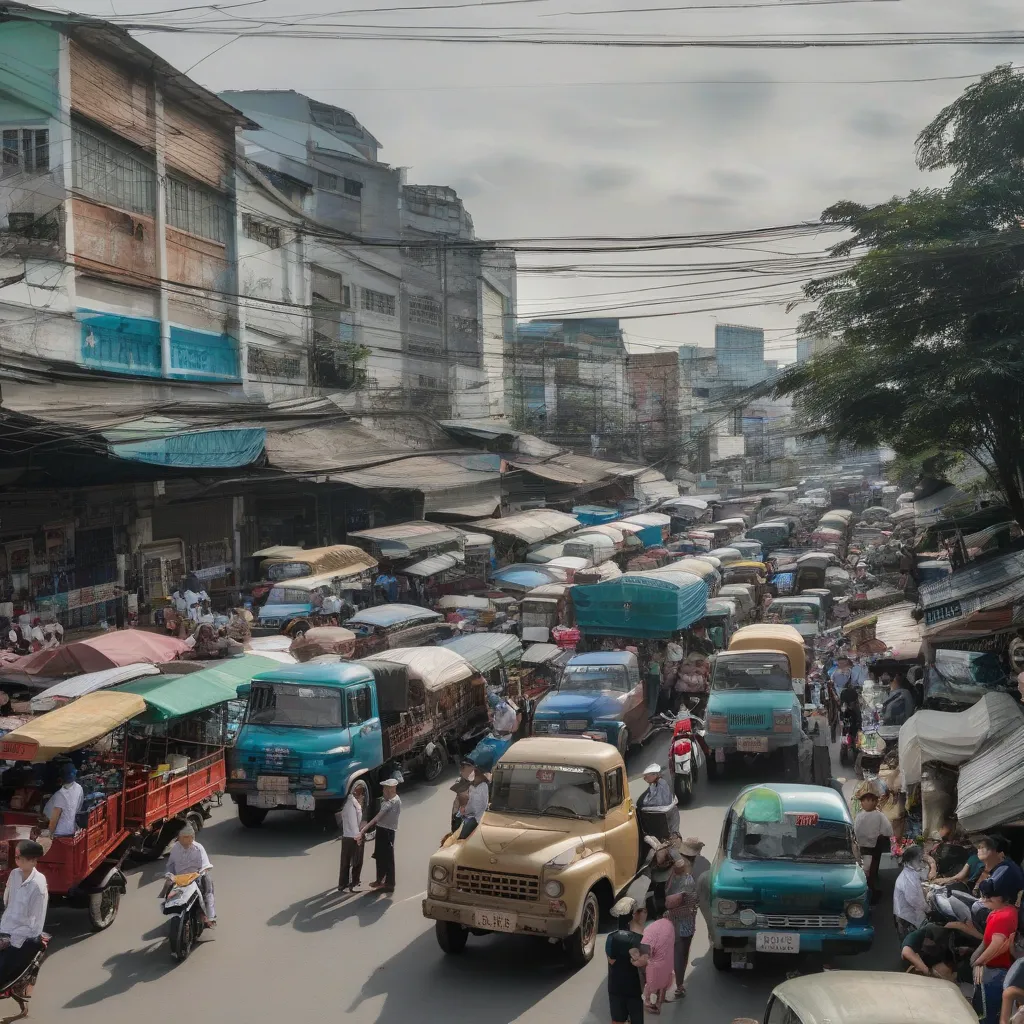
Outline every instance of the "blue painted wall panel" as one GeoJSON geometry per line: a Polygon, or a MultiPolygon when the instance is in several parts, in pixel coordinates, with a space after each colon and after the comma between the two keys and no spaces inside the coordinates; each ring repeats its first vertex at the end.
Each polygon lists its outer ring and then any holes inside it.
{"type": "Polygon", "coordinates": [[[50,117],[56,117],[59,112],[59,33],[45,26],[24,22],[13,21],[0,24],[0,121],[7,125],[41,123],[50,117]]]}

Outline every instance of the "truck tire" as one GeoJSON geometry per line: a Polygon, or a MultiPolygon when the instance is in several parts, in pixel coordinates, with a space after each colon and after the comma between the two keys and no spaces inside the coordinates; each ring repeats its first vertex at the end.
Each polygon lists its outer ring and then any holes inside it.
{"type": "Polygon", "coordinates": [[[722,779],[725,774],[725,770],[727,766],[727,761],[719,762],[715,755],[715,751],[711,751],[706,763],[708,780],[713,782],[722,779]]]}
{"type": "Polygon", "coordinates": [[[729,951],[716,947],[712,947],[712,961],[715,968],[720,971],[727,971],[731,969],[732,963],[732,957],[729,951]]]}
{"type": "Polygon", "coordinates": [[[205,822],[201,813],[191,809],[185,816],[186,823],[190,825],[197,835],[204,826],[205,822]]]}
{"type": "Polygon", "coordinates": [[[242,825],[247,828],[257,828],[261,826],[267,814],[267,809],[249,807],[247,803],[243,801],[238,803],[237,807],[239,820],[242,825]]]}
{"type": "Polygon", "coordinates": [[[674,786],[675,794],[678,805],[683,806],[687,804],[692,800],[695,780],[691,776],[683,775],[674,775],[674,786]]]}
{"type": "Polygon", "coordinates": [[[446,955],[455,955],[464,952],[468,939],[469,934],[468,929],[450,922],[436,921],[435,926],[435,933],[439,946],[446,955]]]}
{"type": "Polygon", "coordinates": [[[564,943],[570,965],[576,969],[584,967],[593,957],[596,947],[600,915],[600,907],[596,893],[591,889],[585,899],[580,921],[580,926],[564,943]]]}
{"type": "Polygon", "coordinates": [[[619,731],[616,745],[619,753],[625,762],[629,750],[631,741],[628,728],[624,726],[619,731]]]}
{"type": "Polygon", "coordinates": [[[98,932],[107,929],[114,921],[118,912],[121,893],[118,888],[111,886],[98,893],[94,893],[89,896],[88,909],[88,914],[91,931],[98,932]]]}

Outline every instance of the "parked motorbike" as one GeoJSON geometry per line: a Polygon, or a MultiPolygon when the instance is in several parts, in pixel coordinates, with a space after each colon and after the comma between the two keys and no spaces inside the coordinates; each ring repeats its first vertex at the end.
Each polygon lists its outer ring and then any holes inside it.
{"type": "Polygon", "coordinates": [[[938,923],[945,924],[951,922],[967,923],[972,922],[979,931],[983,931],[988,912],[973,894],[964,892],[946,885],[927,884],[925,888],[925,898],[929,918],[938,923]]]}
{"type": "Polygon", "coordinates": [[[18,1005],[20,1012],[16,1015],[2,1018],[3,1024],[22,1019],[28,1016],[28,1005],[34,989],[42,963],[46,956],[51,936],[43,932],[40,937],[40,948],[20,975],[9,984],[4,990],[0,991],[0,1000],[11,998],[18,1005]]]}
{"type": "Polygon", "coordinates": [[[678,804],[682,806],[691,800],[702,770],[707,766],[708,750],[705,738],[705,723],[687,710],[683,709],[674,724],[669,765],[673,783],[673,788],[678,804]]]}
{"type": "Polygon", "coordinates": [[[168,935],[172,956],[180,962],[186,959],[205,928],[204,919],[204,902],[198,882],[200,876],[195,872],[175,877],[163,900],[163,913],[172,918],[168,923],[168,935]]]}

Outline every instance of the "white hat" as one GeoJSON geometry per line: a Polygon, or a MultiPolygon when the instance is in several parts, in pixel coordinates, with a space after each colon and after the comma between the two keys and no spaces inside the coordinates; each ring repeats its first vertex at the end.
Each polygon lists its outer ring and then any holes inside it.
{"type": "Polygon", "coordinates": [[[653,763],[644,769],[643,775],[646,776],[650,774],[655,774],[660,775],[662,772],[662,768],[658,763],[653,763]]]}
{"type": "Polygon", "coordinates": [[[614,904],[611,910],[611,915],[616,918],[631,916],[636,910],[638,906],[637,900],[630,896],[624,896],[614,904]]]}
{"type": "Polygon", "coordinates": [[[398,780],[394,778],[389,778],[382,781],[381,784],[382,787],[390,787],[397,788],[399,784],[398,780]]]}

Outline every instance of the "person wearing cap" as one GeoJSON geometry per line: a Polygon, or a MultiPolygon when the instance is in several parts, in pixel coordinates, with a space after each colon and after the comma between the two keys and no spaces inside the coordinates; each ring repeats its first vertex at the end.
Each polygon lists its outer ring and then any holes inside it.
{"type": "Polygon", "coordinates": [[[912,693],[902,685],[900,676],[892,677],[887,673],[883,673],[881,677],[882,686],[888,686],[890,693],[885,699],[880,712],[880,722],[884,725],[902,725],[915,713],[916,707],[912,693]]]}
{"type": "Polygon", "coordinates": [[[1006,900],[997,883],[991,879],[987,879],[978,886],[981,898],[989,912],[985,925],[982,945],[972,958],[974,982],[975,986],[973,1004],[983,1024],[999,1024],[1004,979],[1013,963],[1013,940],[1018,927],[1018,912],[1016,906],[1006,900]]]}
{"type": "Polygon", "coordinates": [[[879,872],[881,857],[890,847],[890,840],[893,835],[892,825],[888,817],[878,809],[878,794],[868,787],[860,797],[861,808],[856,817],[854,823],[855,833],[862,857],[870,857],[871,865],[867,874],[867,881],[871,896],[872,902],[877,902],[881,895],[879,887],[879,872]]]}
{"type": "Polygon", "coordinates": [[[43,847],[35,841],[23,840],[17,846],[15,857],[16,867],[10,872],[4,894],[4,909],[0,922],[0,990],[11,984],[29,965],[39,949],[48,906],[48,888],[46,879],[36,867],[44,852],[43,847]]]}
{"type": "Polygon", "coordinates": [[[47,820],[47,829],[52,836],[74,836],[77,830],[77,815],[81,811],[84,801],[84,790],[76,780],[78,771],[71,762],[66,762],[62,767],[61,772],[62,786],[49,798],[42,811],[47,820]]]}
{"type": "Polygon", "coordinates": [[[648,787],[637,801],[638,813],[645,809],[649,812],[658,811],[665,814],[668,835],[679,834],[679,813],[677,804],[667,781],[663,776],[661,765],[652,762],[644,771],[643,777],[648,787]]]}
{"type": "Polygon", "coordinates": [[[632,897],[625,896],[612,906],[611,913],[617,922],[617,927],[607,936],[605,950],[608,963],[608,990],[611,1024],[643,1024],[644,1018],[643,986],[639,969],[647,966],[648,958],[642,937],[647,914],[645,907],[632,897]]]}
{"type": "Polygon", "coordinates": [[[666,913],[675,926],[674,969],[676,985],[675,994],[677,999],[685,995],[685,976],[691,947],[696,928],[697,898],[696,880],[693,874],[694,863],[704,845],[699,839],[688,838],[681,841],[677,848],[679,859],[673,864],[673,872],[666,889],[666,913]]]}
{"type": "Polygon", "coordinates": [[[373,856],[377,863],[377,879],[368,887],[373,890],[393,893],[396,885],[394,851],[395,841],[401,810],[401,800],[397,794],[398,780],[392,777],[381,781],[383,796],[379,810],[375,817],[362,828],[359,836],[364,836],[367,831],[376,828],[376,835],[373,856]]]}
{"type": "Polygon", "coordinates": [[[209,928],[216,925],[214,885],[210,873],[212,866],[204,847],[195,840],[195,829],[187,822],[179,831],[176,843],[172,845],[165,869],[165,885],[160,894],[160,898],[164,897],[171,887],[176,876],[192,874],[198,875],[197,883],[203,898],[205,912],[204,922],[209,928]]]}
{"type": "Polygon", "coordinates": [[[363,814],[367,804],[369,795],[366,783],[361,778],[354,783],[341,812],[342,838],[339,868],[338,892],[342,892],[349,888],[354,893],[359,889],[364,850],[362,837],[360,833],[363,814]]]}

